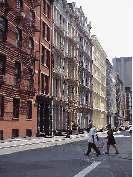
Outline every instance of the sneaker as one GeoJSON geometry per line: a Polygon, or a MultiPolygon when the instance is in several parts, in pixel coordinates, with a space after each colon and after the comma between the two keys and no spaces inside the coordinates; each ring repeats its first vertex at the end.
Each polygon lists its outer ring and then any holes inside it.
{"type": "Polygon", "coordinates": [[[110,154],[107,152],[105,152],[105,154],[110,154]]]}
{"type": "Polygon", "coordinates": [[[86,154],[83,155],[89,156],[90,155],[86,153],[86,154]]]}
{"type": "Polygon", "coordinates": [[[101,155],[101,153],[97,153],[96,156],[101,155]]]}
{"type": "Polygon", "coordinates": [[[119,152],[114,153],[117,154],[119,154],[119,152]]]}

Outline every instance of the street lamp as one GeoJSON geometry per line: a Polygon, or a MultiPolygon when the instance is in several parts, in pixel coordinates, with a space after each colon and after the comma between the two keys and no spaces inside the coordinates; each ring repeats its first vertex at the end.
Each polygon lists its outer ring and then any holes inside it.
{"type": "MultiPolygon", "coordinates": [[[[69,131],[69,86],[68,88],[68,113],[67,126],[67,133],[66,138],[70,138],[69,131]]],[[[72,85],[70,85],[70,88],[72,88],[72,85]]],[[[71,92],[72,94],[73,92],[73,88],[71,92]]]]}

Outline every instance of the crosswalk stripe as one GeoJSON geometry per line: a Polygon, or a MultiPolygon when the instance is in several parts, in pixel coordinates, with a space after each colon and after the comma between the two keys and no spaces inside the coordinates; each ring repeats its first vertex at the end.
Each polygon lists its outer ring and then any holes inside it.
{"type": "Polygon", "coordinates": [[[80,172],[76,175],[73,177],[84,177],[86,175],[98,165],[102,162],[95,162],[93,163],[89,166],[80,172]]]}

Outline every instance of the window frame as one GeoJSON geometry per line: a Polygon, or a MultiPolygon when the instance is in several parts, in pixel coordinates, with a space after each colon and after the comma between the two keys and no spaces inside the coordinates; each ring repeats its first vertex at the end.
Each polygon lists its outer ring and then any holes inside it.
{"type": "Polygon", "coordinates": [[[45,28],[46,30],[46,24],[43,20],[42,24],[43,22],[42,27],[42,36],[45,40],[46,33],[45,28]]]}
{"type": "Polygon", "coordinates": [[[21,63],[17,62],[15,62],[14,76],[14,83],[15,85],[19,84],[21,77],[21,63]],[[17,70],[17,71],[16,72],[16,70],[17,70]]]}
{"type": "Polygon", "coordinates": [[[17,2],[17,8],[16,6],[17,10],[17,11],[21,11],[23,8],[23,1],[21,0],[17,0],[16,4],[17,2]]]}
{"type": "Polygon", "coordinates": [[[50,29],[48,25],[47,28],[47,32],[46,37],[47,35],[47,40],[49,43],[50,39],[50,29]]]}
{"type": "Polygon", "coordinates": [[[20,99],[16,98],[13,98],[13,118],[19,118],[19,107],[20,99]]]}
{"type": "Polygon", "coordinates": [[[5,61],[6,61],[6,57],[4,55],[0,55],[0,61],[2,63],[2,67],[0,67],[0,75],[5,75],[5,61]],[[1,61],[2,61],[2,62],[1,61]]]}
{"type": "Polygon", "coordinates": [[[47,1],[43,0],[43,4],[42,9],[43,7],[43,12],[46,16],[46,2],[47,1]]]}
{"type": "Polygon", "coordinates": [[[22,30],[18,28],[16,28],[16,47],[21,48],[22,46],[22,30]]]}
{"type": "Polygon", "coordinates": [[[6,18],[2,16],[0,16],[0,31],[1,35],[0,36],[0,40],[5,41],[7,38],[7,32],[8,26],[8,22],[6,18]],[[2,19],[3,21],[4,24],[2,24],[2,19]]]}
{"type": "Polygon", "coordinates": [[[49,77],[45,75],[45,94],[48,95],[49,91],[49,77]]]}
{"type": "Polygon", "coordinates": [[[4,96],[1,96],[0,94],[0,117],[4,117],[4,96]]]}
{"type": "Polygon", "coordinates": [[[27,85],[28,89],[31,89],[32,85],[32,70],[29,66],[28,68],[27,79],[27,85]]]}
{"type": "Polygon", "coordinates": [[[29,48],[30,52],[33,52],[34,50],[34,41],[32,37],[29,37],[29,48]]]}
{"type": "Polygon", "coordinates": [[[26,115],[26,119],[32,119],[32,101],[28,100],[27,103],[26,115]]]}
{"type": "Polygon", "coordinates": [[[41,93],[45,94],[44,93],[44,75],[45,74],[41,73],[41,93]]]}
{"type": "Polygon", "coordinates": [[[42,44],[42,51],[41,60],[41,64],[44,64],[45,56],[45,48],[42,44]]]}
{"type": "Polygon", "coordinates": [[[45,57],[46,55],[45,60],[45,64],[48,68],[49,67],[50,55],[50,51],[46,49],[46,53],[45,57]]]}
{"type": "Polygon", "coordinates": [[[51,8],[49,4],[47,2],[47,18],[50,19],[51,15],[51,8]]]}

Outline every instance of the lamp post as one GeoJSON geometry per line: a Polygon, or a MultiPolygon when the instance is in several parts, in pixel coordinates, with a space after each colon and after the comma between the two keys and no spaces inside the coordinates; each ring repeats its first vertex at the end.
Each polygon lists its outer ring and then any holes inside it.
{"type": "MultiPolygon", "coordinates": [[[[69,131],[69,85],[68,87],[68,113],[67,126],[67,133],[66,138],[70,138],[69,131]]],[[[72,88],[72,85],[70,85],[70,88],[72,88]]],[[[73,93],[73,90],[70,92],[73,93]]]]}
{"type": "Polygon", "coordinates": [[[67,125],[67,133],[66,138],[70,138],[69,131],[69,93],[68,95],[68,112],[67,125]]]}

